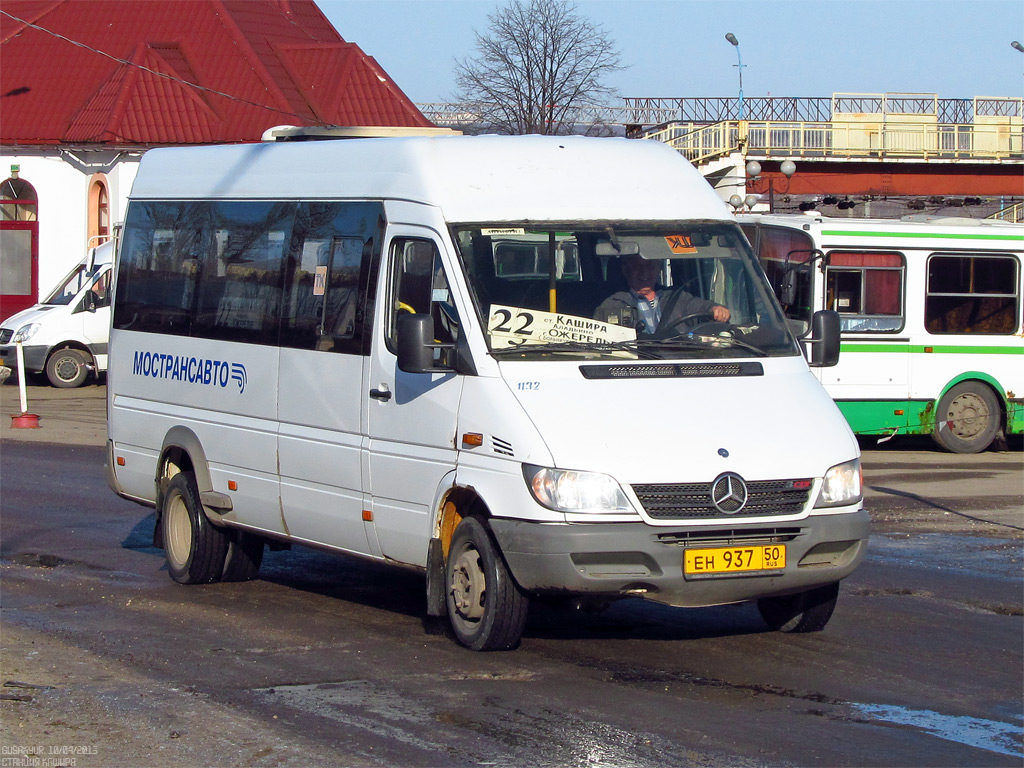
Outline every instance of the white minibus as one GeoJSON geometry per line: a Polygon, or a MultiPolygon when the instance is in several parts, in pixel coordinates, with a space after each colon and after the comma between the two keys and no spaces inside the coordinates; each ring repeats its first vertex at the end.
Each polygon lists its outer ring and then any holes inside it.
{"type": "Polygon", "coordinates": [[[791,321],[806,329],[814,311],[834,308],[841,315],[842,358],[836,367],[819,369],[819,377],[857,434],[887,437],[899,434],[928,434],[950,452],[973,453],[1004,444],[1006,435],[1024,432],[1024,343],[1022,339],[1022,256],[1024,252],[1024,225],[984,220],[914,216],[901,220],[839,219],[810,214],[742,215],[738,217],[791,321]]]}
{"type": "MultiPolygon", "coordinates": [[[[532,596],[559,596],[595,605],[633,596],[685,607],[756,601],[768,626],[788,631],[820,631],[833,613],[840,581],[863,560],[868,535],[857,440],[814,376],[737,224],[703,178],[678,154],[658,142],[574,137],[453,137],[286,142],[149,151],[140,162],[119,247],[108,380],[109,482],[119,495],[156,508],[155,544],[164,548],[171,577],[182,584],[254,578],[266,545],[308,545],[424,571],[427,615],[447,617],[456,640],[475,650],[516,647],[532,596]],[[594,315],[604,300],[625,290],[622,260],[659,271],[663,321],[639,327],[639,313],[594,315]]],[[[825,311],[812,319],[811,364],[832,364],[838,351],[838,316],[825,311]]]]}
{"type": "Polygon", "coordinates": [[[114,247],[112,240],[90,249],[85,259],[70,272],[42,302],[10,317],[0,323],[0,365],[17,371],[16,342],[22,341],[25,368],[28,373],[44,373],[54,387],[73,388],[83,385],[91,373],[98,374],[106,370],[108,341],[111,318],[109,289],[114,247]]]}

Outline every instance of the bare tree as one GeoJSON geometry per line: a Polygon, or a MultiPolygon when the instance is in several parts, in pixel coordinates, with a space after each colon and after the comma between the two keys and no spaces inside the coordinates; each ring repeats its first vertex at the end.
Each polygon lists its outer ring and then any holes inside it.
{"type": "Polygon", "coordinates": [[[602,76],[621,69],[619,51],[601,28],[579,14],[575,5],[567,0],[512,0],[509,4],[488,17],[490,27],[487,35],[475,32],[477,57],[455,62],[460,100],[472,106],[489,130],[513,134],[561,134],[577,131],[584,108],[600,102],[613,92],[601,83],[602,76]]]}

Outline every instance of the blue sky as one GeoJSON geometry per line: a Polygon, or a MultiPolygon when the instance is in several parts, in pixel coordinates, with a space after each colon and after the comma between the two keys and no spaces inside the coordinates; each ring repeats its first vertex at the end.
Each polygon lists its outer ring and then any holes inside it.
{"type": "MultiPolygon", "coordinates": [[[[619,47],[627,69],[605,79],[619,95],[631,97],[703,97],[736,95],[738,86],[736,49],[724,39],[732,31],[741,43],[744,96],[828,97],[833,93],[937,93],[940,98],[968,98],[976,96],[1024,96],[1024,54],[1010,47],[1011,40],[1024,41],[1024,3],[1020,0],[576,0],[579,11],[604,28],[619,47]]],[[[474,31],[486,32],[488,15],[505,3],[492,0],[315,0],[342,36],[375,58],[415,102],[450,101],[455,90],[453,60],[474,55],[474,31]]]]}

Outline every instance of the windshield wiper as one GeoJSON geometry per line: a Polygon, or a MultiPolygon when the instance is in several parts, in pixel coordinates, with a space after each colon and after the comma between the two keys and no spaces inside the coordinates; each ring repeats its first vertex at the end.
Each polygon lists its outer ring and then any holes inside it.
{"type": "Polygon", "coordinates": [[[768,353],[761,348],[733,336],[721,336],[689,333],[663,339],[651,339],[650,343],[661,344],[669,347],[676,346],[705,346],[710,343],[726,343],[730,346],[736,346],[750,351],[761,357],[769,357],[768,353]]]}
{"type": "Polygon", "coordinates": [[[641,340],[625,340],[612,342],[567,342],[527,344],[491,350],[493,356],[504,356],[512,354],[523,353],[598,352],[626,351],[644,359],[658,359],[658,356],[641,348],[641,340]]]}

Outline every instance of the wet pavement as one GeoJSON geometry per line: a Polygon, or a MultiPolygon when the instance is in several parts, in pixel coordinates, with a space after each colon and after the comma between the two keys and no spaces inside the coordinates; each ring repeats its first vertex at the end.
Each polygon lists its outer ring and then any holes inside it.
{"type": "Polygon", "coordinates": [[[838,611],[825,632],[797,637],[767,632],[752,605],[686,610],[627,600],[593,616],[536,603],[519,650],[505,654],[473,654],[423,623],[423,580],[420,574],[300,548],[267,554],[258,581],[182,588],[166,576],[162,552],[152,546],[153,511],[112,496],[102,474],[105,386],[74,390],[28,387],[29,410],[41,416],[39,430],[11,430],[9,417],[19,412],[17,385],[0,386],[3,538],[0,566],[4,597],[0,689],[0,746],[43,750],[42,757],[70,761],[46,750],[82,748],[74,765],[143,768],[182,766],[527,766],[586,768],[737,765],[1019,766],[1024,756],[1022,581],[1024,510],[1021,449],[963,457],[939,452],[926,440],[893,441],[864,451],[866,496],[874,521],[867,560],[843,585],[838,611]]]}

